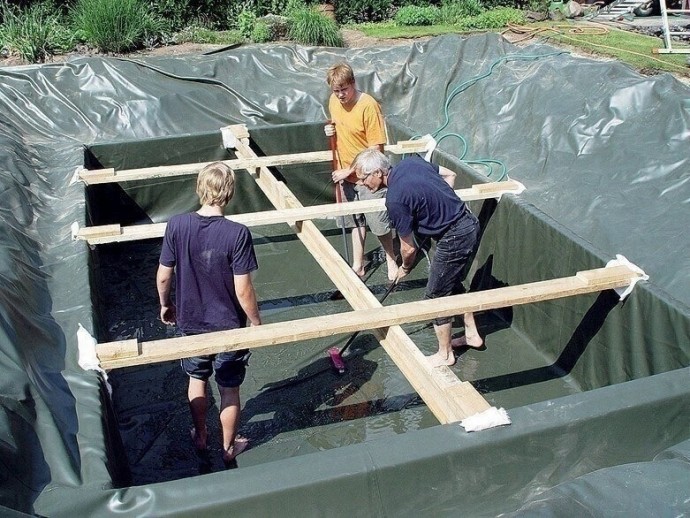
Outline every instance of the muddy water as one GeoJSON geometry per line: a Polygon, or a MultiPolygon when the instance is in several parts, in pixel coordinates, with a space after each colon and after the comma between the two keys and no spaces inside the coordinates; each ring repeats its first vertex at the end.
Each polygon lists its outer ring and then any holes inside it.
{"type": "MultiPolygon", "coordinates": [[[[238,467],[247,466],[405,433],[439,424],[371,334],[364,332],[356,338],[345,357],[347,371],[337,375],[325,353],[329,347],[344,345],[349,335],[254,350],[242,389],[243,409],[240,433],[250,439],[251,448],[238,458],[238,467]]],[[[208,418],[211,437],[209,457],[197,458],[188,435],[191,424],[186,397],[186,377],[177,361],[112,371],[111,376],[115,412],[135,485],[182,478],[225,469],[221,462],[217,388],[210,382],[211,397],[208,418]]],[[[173,330],[159,322],[155,277],[160,249],[160,239],[138,243],[102,246],[93,254],[101,328],[100,342],[135,337],[142,341],[172,336],[173,330]]],[[[252,229],[260,267],[254,278],[264,322],[269,323],[348,311],[348,303],[332,298],[335,288],[301,243],[284,226],[252,229]]],[[[549,371],[549,364],[496,315],[483,315],[478,322],[488,333],[486,351],[465,351],[454,368],[460,378],[474,382],[492,404],[510,407],[577,391],[568,378],[554,375],[538,380],[538,395],[531,381],[522,382],[515,372],[549,371]]],[[[390,304],[421,299],[429,267],[425,258],[385,303],[390,304]]],[[[365,281],[375,295],[382,296],[386,286],[385,264],[380,264],[374,238],[367,242],[370,265],[365,281]]],[[[434,352],[437,345],[432,327],[426,322],[403,326],[426,355],[434,352]]],[[[342,252],[342,236],[331,221],[321,225],[334,246],[342,252]]]]}

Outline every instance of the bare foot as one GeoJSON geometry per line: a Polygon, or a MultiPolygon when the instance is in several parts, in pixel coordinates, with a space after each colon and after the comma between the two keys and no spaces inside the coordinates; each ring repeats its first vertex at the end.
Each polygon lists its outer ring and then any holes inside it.
{"type": "Polygon", "coordinates": [[[395,261],[387,261],[388,280],[392,282],[396,280],[397,278],[398,271],[398,267],[395,261]]]}
{"type": "Polygon", "coordinates": [[[365,268],[363,265],[357,266],[353,265],[352,268],[352,269],[360,278],[365,276],[365,268]]]}
{"type": "Polygon", "coordinates": [[[483,339],[479,335],[467,337],[468,336],[462,336],[451,340],[451,345],[453,348],[466,347],[474,348],[478,349],[483,348],[484,344],[483,339]]]}
{"type": "Polygon", "coordinates": [[[452,352],[448,355],[443,355],[440,351],[435,354],[427,357],[427,361],[428,360],[432,367],[444,366],[451,366],[455,364],[456,360],[455,356],[452,352]]]}
{"type": "Polygon", "coordinates": [[[206,438],[206,433],[201,433],[197,434],[195,429],[193,426],[190,430],[190,435],[197,453],[201,453],[207,450],[206,438]]]}
{"type": "Polygon", "coordinates": [[[249,442],[247,438],[238,435],[235,439],[234,444],[227,449],[228,450],[223,451],[223,461],[227,464],[232,462],[237,456],[248,448],[249,442]]]}

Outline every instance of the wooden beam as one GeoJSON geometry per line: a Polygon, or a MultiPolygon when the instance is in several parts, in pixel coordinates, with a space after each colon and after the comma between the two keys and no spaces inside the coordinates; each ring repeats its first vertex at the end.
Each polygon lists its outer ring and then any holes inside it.
{"type": "MultiPolygon", "coordinates": [[[[84,170],[79,173],[79,177],[88,185],[108,183],[195,175],[206,166],[214,162],[202,162],[204,163],[185,164],[132,169],[115,171],[114,169],[96,170],[84,170]]],[[[288,165],[326,162],[331,160],[332,154],[329,150],[295,154],[277,155],[247,159],[231,159],[222,161],[234,170],[250,170],[260,167],[283,166],[288,165]]]]}
{"type": "Polygon", "coordinates": [[[341,313],[267,324],[261,326],[138,343],[135,339],[101,344],[97,345],[96,351],[102,368],[109,369],[152,363],[246,348],[256,348],[302,341],[358,331],[379,329],[384,338],[387,333],[385,328],[442,317],[515,306],[568,297],[628,286],[642,275],[626,264],[611,267],[582,271],[573,276],[439,298],[411,302],[383,307],[363,309],[341,313]]]}
{"type": "Polygon", "coordinates": [[[91,245],[91,240],[97,241],[104,238],[105,242],[117,241],[122,235],[122,227],[118,224],[112,224],[108,225],[104,225],[80,228],[74,238],[88,241],[91,245]]]}
{"type": "Polygon", "coordinates": [[[371,309],[240,329],[138,344],[139,355],[135,358],[131,353],[135,348],[130,341],[123,352],[122,342],[98,345],[97,351],[102,367],[106,369],[181,358],[187,355],[207,354],[250,347],[254,348],[304,340],[377,327],[374,332],[395,363],[399,366],[422,399],[432,401],[430,408],[441,423],[450,423],[486,410],[491,406],[481,397],[470,383],[460,381],[448,367],[432,367],[412,341],[397,324],[459,314],[469,311],[494,309],[508,305],[518,305],[626,286],[642,275],[626,265],[580,272],[571,277],[411,303],[372,310],[371,309]]]}
{"type": "MultiPolygon", "coordinates": [[[[84,169],[79,172],[79,178],[88,185],[119,182],[146,180],[161,178],[196,175],[199,171],[212,162],[199,163],[141,168],[116,171],[112,169],[88,170],[84,169]]],[[[257,168],[279,166],[326,162],[330,162],[332,158],[332,151],[318,151],[303,153],[276,155],[261,157],[255,155],[250,157],[225,160],[221,161],[234,170],[247,170],[251,172],[257,168]]],[[[402,141],[393,145],[387,145],[384,149],[394,154],[411,153],[424,151],[427,144],[426,140],[421,139],[413,141],[402,141]]],[[[245,138],[242,134],[236,138],[245,138]]]]}
{"type": "MultiPolygon", "coordinates": [[[[256,226],[285,223],[292,225],[299,221],[315,219],[327,219],[352,214],[377,212],[385,209],[385,199],[376,199],[336,204],[328,204],[306,207],[298,207],[227,216],[227,218],[251,227],[256,226]]],[[[166,223],[157,223],[122,227],[115,225],[96,226],[80,228],[74,238],[81,240],[85,240],[91,245],[96,245],[117,242],[124,242],[162,237],[165,231],[166,223]]],[[[465,201],[473,201],[499,197],[504,194],[516,192],[522,187],[520,183],[513,180],[484,184],[478,184],[466,189],[455,190],[457,195],[465,201]],[[483,188],[488,185],[492,188],[483,188]]]]}

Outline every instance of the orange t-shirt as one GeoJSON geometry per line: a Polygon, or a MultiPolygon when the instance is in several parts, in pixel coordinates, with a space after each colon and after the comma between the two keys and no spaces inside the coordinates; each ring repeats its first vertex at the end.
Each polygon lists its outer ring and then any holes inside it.
{"type": "MultiPolygon", "coordinates": [[[[357,154],[366,148],[386,144],[386,137],[383,116],[379,103],[370,95],[362,92],[354,106],[347,111],[333,93],[329,98],[329,109],[331,120],[335,123],[336,129],[338,158],[341,168],[349,167],[357,154]]],[[[354,184],[358,180],[354,173],[346,179],[354,184]]]]}

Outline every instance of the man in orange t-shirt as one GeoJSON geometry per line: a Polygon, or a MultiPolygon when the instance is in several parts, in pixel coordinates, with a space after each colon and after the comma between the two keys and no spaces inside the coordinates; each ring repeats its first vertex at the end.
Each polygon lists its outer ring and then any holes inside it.
{"type": "MultiPolygon", "coordinates": [[[[349,64],[342,62],[329,68],[327,75],[327,82],[332,92],[329,99],[329,110],[332,123],[325,126],[326,136],[336,135],[339,169],[332,172],[333,181],[342,185],[343,192],[347,201],[364,200],[385,197],[385,189],[373,193],[363,186],[351,168],[352,161],[359,152],[368,148],[374,148],[383,152],[386,136],[382,111],[377,101],[369,94],[357,90],[353,71],[349,64]]],[[[352,242],[353,256],[351,268],[360,276],[364,276],[364,248],[366,236],[366,225],[377,236],[385,252],[389,280],[393,281],[397,274],[397,265],[390,222],[386,211],[364,215],[360,214],[344,217],[342,224],[347,228],[352,228],[352,242]]]]}

